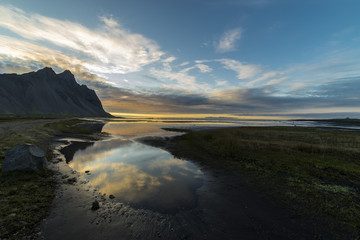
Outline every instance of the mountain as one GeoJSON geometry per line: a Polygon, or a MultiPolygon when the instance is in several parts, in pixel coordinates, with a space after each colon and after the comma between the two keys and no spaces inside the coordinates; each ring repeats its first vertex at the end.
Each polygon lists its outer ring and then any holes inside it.
{"type": "Polygon", "coordinates": [[[0,116],[11,116],[30,117],[34,116],[51,117],[66,117],[70,116],[89,117],[112,117],[109,113],[105,112],[99,99],[94,90],[90,89],[85,85],[79,85],[76,81],[73,74],[67,70],[57,75],[51,68],[47,67],[36,72],[26,73],[21,75],[13,74],[0,74],[0,116]]]}

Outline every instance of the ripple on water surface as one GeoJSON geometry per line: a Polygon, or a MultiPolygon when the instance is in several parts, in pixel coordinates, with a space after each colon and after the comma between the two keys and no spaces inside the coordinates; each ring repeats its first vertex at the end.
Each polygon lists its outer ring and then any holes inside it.
{"type": "Polygon", "coordinates": [[[118,139],[97,142],[93,145],[83,150],[77,151],[69,165],[78,172],[90,171],[91,174],[86,176],[92,186],[96,187],[100,192],[114,195],[116,200],[128,203],[134,207],[150,209],[164,213],[174,213],[182,209],[189,209],[195,207],[197,202],[196,190],[203,184],[203,174],[199,168],[194,164],[188,161],[177,159],[169,153],[161,149],[145,145],[140,143],[118,139]]]}

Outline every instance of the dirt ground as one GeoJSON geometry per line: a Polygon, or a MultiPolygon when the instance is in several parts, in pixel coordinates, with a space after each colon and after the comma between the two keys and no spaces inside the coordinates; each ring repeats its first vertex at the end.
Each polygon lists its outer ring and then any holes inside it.
{"type": "Polygon", "coordinates": [[[0,122],[0,134],[6,131],[13,131],[19,133],[28,132],[28,131],[36,128],[37,127],[44,125],[48,123],[59,121],[59,119],[47,119],[27,120],[23,120],[13,119],[15,120],[11,120],[0,122]]]}

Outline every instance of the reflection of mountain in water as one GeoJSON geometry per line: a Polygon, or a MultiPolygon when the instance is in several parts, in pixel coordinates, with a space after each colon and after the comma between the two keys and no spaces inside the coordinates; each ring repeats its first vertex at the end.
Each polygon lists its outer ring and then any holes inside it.
{"type": "MultiPolygon", "coordinates": [[[[61,149],[60,151],[64,156],[66,160],[66,164],[73,160],[74,155],[77,151],[86,149],[87,147],[91,146],[95,143],[94,142],[80,141],[76,141],[72,140],[71,143],[67,146],[61,149]]],[[[101,122],[92,122],[88,123],[81,123],[77,125],[94,131],[98,133],[101,133],[105,123],[101,122]]]]}
{"type": "Polygon", "coordinates": [[[61,149],[60,152],[65,156],[66,162],[67,163],[69,163],[73,159],[75,152],[77,152],[79,150],[83,150],[90,146],[94,144],[94,142],[88,142],[72,141],[71,144],[61,149]]]}

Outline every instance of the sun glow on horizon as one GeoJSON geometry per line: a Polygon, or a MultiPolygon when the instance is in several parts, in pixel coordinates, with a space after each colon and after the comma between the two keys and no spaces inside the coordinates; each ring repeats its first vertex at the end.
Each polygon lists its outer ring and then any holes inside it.
{"type": "Polygon", "coordinates": [[[184,114],[174,113],[154,114],[130,113],[114,112],[110,112],[113,116],[118,117],[120,117],[142,119],[146,118],[147,119],[200,119],[217,118],[219,119],[224,118],[230,118],[240,120],[288,120],[289,118],[290,117],[274,116],[247,116],[245,115],[241,116],[229,114],[184,114]]]}

